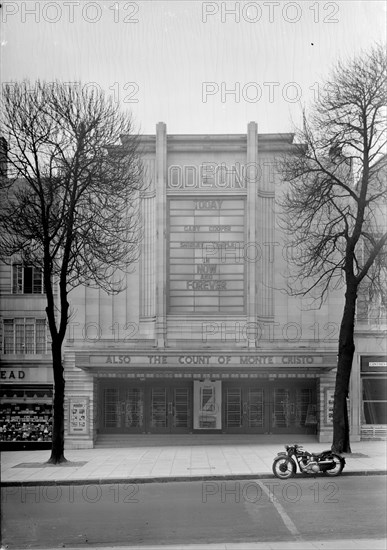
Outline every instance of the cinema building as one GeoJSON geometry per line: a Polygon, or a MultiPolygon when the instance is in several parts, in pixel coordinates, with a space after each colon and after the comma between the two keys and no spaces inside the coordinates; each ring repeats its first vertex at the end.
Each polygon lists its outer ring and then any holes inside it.
{"type": "MultiPolygon", "coordinates": [[[[342,291],[332,291],[321,309],[312,309],[310,300],[291,297],[286,291],[292,256],[298,252],[287,246],[278,223],[279,201],[285,187],[277,171],[279,156],[294,153],[293,134],[258,134],[256,123],[251,122],[243,135],[168,135],[164,122],[157,125],[156,134],[141,137],[148,186],[141,199],[143,226],[142,255],[127,277],[127,288],[120,295],[112,296],[87,286],[79,287],[70,294],[71,312],[64,355],[66,385],[65,418],[65,448],[89,448],[100,445],[117,445],[137,434],[258,434],[269,437],[273,434],[295,435],[312,434],[321,442],[331,442],[333,402],[339,326],[343,302],[342,291]]],[[[352,440],[360,439],[365,423],[370,421],[386,433],[381,421],[386,405],[372,389],[386,383],[386,354],[381,330],[362,321],[351,384],[350,415],[352,440]],[[362,377],[367,370],[373,381],[368,386],[367,420],[364,416],[362,377]]],[[[23,357],[12,355],[3,346],[2,361],[15,371],[22,370],[23,357]]],[[[2,295],[10,292],[3,266],[2,295]]]]}
{"type": "Polygon", "coordinates": [[[342,297],[332,294],[322,310],[302,309],[300,302],[285,293],[288,253],[276,222],[276,201],[283,188],[276,170],[276,157],[293,151],[292,134],[257,134],[257,124],[250,122],[246,135],[167,135],[165,123],[158,123],[155,135],[142,136],[142,142],[148,187],[142,198],[144,232],[141,258],[128,277],[126,291],[114,297],[88,287],[77,288],[70,296],[73,310],[65,353],[66,399],[66,447],[89,447],[107,441],[114,443],[131,434],[247,434],[309,433],[329,439],[331,431],[332,396],[336,363],[338,328],[342,297]]]}

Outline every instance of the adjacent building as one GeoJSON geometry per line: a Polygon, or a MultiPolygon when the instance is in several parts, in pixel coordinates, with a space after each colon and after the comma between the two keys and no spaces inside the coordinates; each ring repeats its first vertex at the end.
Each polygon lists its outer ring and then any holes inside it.
{"type": "Polygon", "coordinates": [[[15,259],[8,264],[0,264],[0,304],[1,320],[0,324],[1,344],[0,367],[0,442],[3,449],[49,448],[51,444],[53,380],[50,349],[46,319],[44,287],[41,272],[30,266],[24,266],[15,259]]]}
{"type": "MultiPolygon", "coordinates": [[[[357,317],[355,329],[355,341],[356,347],[352,370],[350,391],[351,407],[352,439],[385,439],[387,435],[387,330],[387,295],[384,282],[384,289],[380,292],[372,292],[369,281],[364,279],[359,289],[357,305],[357,317]]],[[[366,219],[371,234],[381,235],[387,231],[387,209],[384,201],[376,201],[372,219],[366,219]]],[[[386,189],[387,181],[387,154],[372,166],[371,189],[374,194],[386,189]]]]}

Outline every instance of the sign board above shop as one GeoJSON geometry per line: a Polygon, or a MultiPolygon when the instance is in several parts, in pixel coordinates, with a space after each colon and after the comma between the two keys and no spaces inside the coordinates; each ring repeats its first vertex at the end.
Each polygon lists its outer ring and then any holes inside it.
{"type": "Polygon", "coordinates": [[[376,373],[380,372],[383,373],[387,372],[387,356],[361,356],[361,373],[376,373]]]}
{"type": "Polygon", "coordinates": [[[93,366],[116,367],[177,367],[184,368],[208,366],[217,367],[268,367],[272,366],[281,367],[305,367],[316,366],[333,368],[336,363],[336,356],[328,357],[313,355],[303,355],[289,354],[279,355],[257,354],[245,354],[233,355],[204,353],[206,354],[175,354],[171,355],[163,354],[145,354],[141,355],[123,354],[118,353],[116,354],[110,354],[83,356],[81,361],[76,359],[77,366],[93,366]]]}
{"type": "Polygon", "coordinates": [[[14,366],[16,367],[5,367],[0,369],[0,382],[3,383],[21,384],[32,383],[53,383],[53,375],[51,366],[43,368],[20,367],[14,366]]]}

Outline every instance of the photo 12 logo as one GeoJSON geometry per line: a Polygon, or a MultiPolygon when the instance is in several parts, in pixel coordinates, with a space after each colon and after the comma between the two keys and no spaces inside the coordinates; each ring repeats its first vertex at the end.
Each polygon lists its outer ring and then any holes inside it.
{"type": "Polygon", "coordinates": [[[95,504],[101,501],[107,504],[137,504],[139,501],[140,486],[137,484],[113,484],[108,482],[104,483],[72,484],[64,483],[60,485],[53,484],[43,485],[3,486],[1,494],[1,500],[3,504],[17,501],[21,504],[37,504],[46,503],[53,505],[58,503],[65,504],[83,504],[81,503],[95,504]]]}
{"type": "Polygon", "coordinates": [[[260,83],[256,82],[249,82],[245,83],[237,82],[220,82],[208,81],[202,83],[202,102],[207,103],[209,97],[217,97],[222,103],[231,102],[238,103],[242,102],[255,103],[262,101],[269,103],[274,103],[280,101],[284,101],[288,103],[296,103],[300,101],[303,96],[301,86],[295,82],[282,83],[274,81],[260,83]]]}
{"type": "Polygon", "coordinates": [[[139,14],[140,8],[138,2],[112,1],[104,2],[98,1],[29,1],[17,2],[2,2],[2,22],[6,23],[17,17],[22,23],[29,23],[33,22],[38,23],[45,22],[51,24],[62,22],[74,23],[81,21],[91,24],[96,24],[100,22],[105,18],[115,23],[133,24],[139,22],[139,14]]]}
{"type": "Polygon", "coordinates": [[[112,340],[115,342],[125,342],[134,338],[139,333],[139,327],[138,323],[134,322],[119,323],[115,321],[107,326],[91,321],[84,324],[72,321],[68,323],[67,338],[68,342],[74,342],[74,340],[80,340],[91,343],[96,342],[102,339],[112,340]]]}
{"type": "Polygon", "coordinates": [[[328,343],[336,340],[339,332],[339,324],[332,322],[318,323],[317,321],[310,325],[304,326],[297,322],[292,321],[282,324],[278,322],[219,322],[210,321],[202,323],[202,342],[215,341],[238,343],[243,342],[247,343],[252,342],[256,343],[264,340],[271,342],[282,340],[291,343],[296,343],[302,340],[315,343],[320,342],[328,343]]]}
{"type": "Polygon", "coordinates": [[[215,20],[224,23],[243,23],[254,24],[267,22],[272,24],[279,21],[283,21],[289,24],[294,24],[299,22],[304,19],[309,22],[330,24],[339,22],[337,16],[339,12],[339,5],[335,2],[278,2],[266,1],[262,2],[250,1],[244,2],[217,1],[219,2],[207,1],[202,3],[201,7],[202,23],[208,23],[215,20]]]}
{"type": "MultiPolygon", "coordinates": [[[[119,103],[128,104],[139,103],[139,95],[140,89],[138,83],[133,81],[130,81],[122,83],[121,82],[107,83],[106,86],[102,86],[98,83],[94,81],[82,83],[82,82],[73,81],[71,82],[61,82],[61,84],[72,91],[76,91],[78,93],[88,95],[102,95],[106,93],[106,96],[111,98],[114,103],[119,103]]],[[[3,82],[1,86],[3,90],[14,87],[16,83],[12,81],[3,82]]],[[[37,91],[37,87],[32,84],[30,89],[28,89],[28,93],[32,94],[37,91]]],[[[47,85],[53,87],[58,83],[53,81],[51,82],[46,82],[47,85]]]]}
{"type": "Polygon", "coordinates": [[[275,482],[264,482],[259,481],[255,482],[250,481],[246,482],[220,481],[207,481],[202,483],[202,503],[207,504],[207,503],[216,501],[223,504],[233,502],[238,503],[249,503],[281,501],[291,503],[299,502],[303,499],[311,503],[339,503],[337,496],[340,490],[337,484],[332,482],[321,484],[317,482],[310,486],[301,485],[295,482],[290,482],[283,484],[275,482]]]}

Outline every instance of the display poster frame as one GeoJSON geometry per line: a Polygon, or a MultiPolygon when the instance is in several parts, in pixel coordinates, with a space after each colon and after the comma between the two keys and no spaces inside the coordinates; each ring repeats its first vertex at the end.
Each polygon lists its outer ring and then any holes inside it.
{"type": "Polygon", "coordinates": [[[202,381],[194,380],[193,397],[194,404],[193,411],[193,426],[194,430],[221,430],[222,426],[222,395],[221,380],[207,380],[202,381]]]}
{"type": "Polygon", "coordinates": [[[334,388],[327,388],[325,391],[325,410],[326,414],[325,419],[327,425],[333,425],[333,416],[334,396],[334,392],[335,392],[334,388]]]}
{"type": "Polygon", "coordinates": [[[70,435],[89,435],[89,397],[85,396],[81,396],[79,397],[73,397],[69,399],[69,417],[68,422],[70,435]]]}

